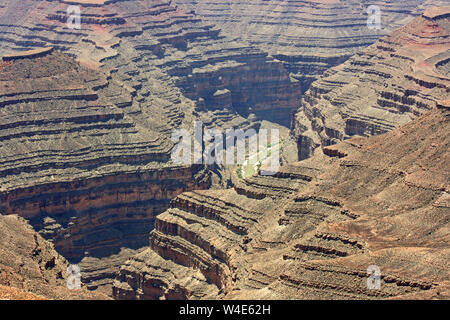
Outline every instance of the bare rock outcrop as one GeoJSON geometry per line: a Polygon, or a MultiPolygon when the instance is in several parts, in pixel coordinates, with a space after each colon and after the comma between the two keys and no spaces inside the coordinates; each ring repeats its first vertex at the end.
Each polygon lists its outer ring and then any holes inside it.
{"type": "Polygon", "coordinates": [[[289,127],[290,113],[296,109],[301,92],[300,83],[291,79],[281,63],[262,51],[243,41],[232,41],[221,34],[221,30],[210,23],[206,23],[193,13],[183,10],[166,0],[138,1],[129,0],[100,2],[72,1],[25,1],[18,3],[14,0],[7,0],[0,12],[0,30],[4,31],[1,38],[0,55],[14,51],[51,46],[75,55],[79,60],[112,71],[112,77],[136,90],[136,99],[145,105],[152,103],[166,118],[169,126],[179,126],[185,117],[191,119],[192,108],[218,124],[215,126],[249,125],[246,119],[251,113],[259,118],[281,123],[289,127]],[[68,5],[77,5],[81,10],[80,29],[69,29],[67,23],[72,18],[67,12],[68,5]],[[227,116],[213,113],[225,109],[227,116]],[[217,94],[228,90],[230,94],[217,94]],[[28,39],[33,35],[33,41],[28,39]]]}
{"type": "Polygon", "coordinates": [[[130,259],[121,268],[112,290],[116,299],[199,299],[210,298],[241,299],[424,299],[449,297],[449,276],[447,270],[450,234],[448,223],[450,173],[446,165],[450,160],[449,145],[450,113],[448,102],[443,101],[425,115],[387,134],[366,138],[354,138],[327,148],[327,152],[283,168],[277,175],[270,177],[256,176],[242,181],[240,185],[224,191],[198,191],[182,194],[173,200],[169,209],[157,217],[155,228],[150,234],[150,249],[130,259]],[[380,270],[380,288],[368,287],[368,267],[380,270]]]}
{"type": "MultiPolygon", "coordinates": [[[[78,264],[85,256],[99,258],[118,255],[122,248],[137,249],[147,244],[147,235],[153,228],[154,216],[167,208],[170,199],[184,191],[209,187],[209,174],[203,166],[176,166],[169,163],[172,142],[160,131],[148,128],[135,105],[132,91],[120,85],[108,75],[80,64],[71,57],[58,51],[50,50],[37,56],[33,53],[10,56],[0,64],[0,111],[2,118],[0,125],[0,214],[16,214],[29,220],[31,224],[43,237],[52,241],[59,253],[72,262],[78,264]]],[[[102,277],[89,262],[83,262],[83,280],[90,283],[90,289],[98,286],[93,279],[101,281],[102,277]]],[[[117,266],[124,263],[116,258],[109,263],[98,261],[98,267],[103,271],[103,278],[111,276],[117,266]]]]}
{"type": "Polygon", "coordinates": [[[44,239],[38,234],[33,229],[26,221],[26,220],[15,215],[0,216],[0,299],[15,300],[70,299],[109,299],[103,294],[89,292],[86,288],[70,290],[67,286],[67,280],[69,275],[67,272],[68,262],[59,254],[55,250],[52,244],[44,239]]]}
{"type": "Polygon", "coordinates": [[[299,159],[304,159],[312,155],[316,148],[328,146],[355,135],[368,136],[387,132],[436,107],[438,101],[448,99],[450,95],[449,62],[450,7],[431,8],[410,23],[377,42],[340,65],[327,71],[322,78],[313,83],[302,99],[301,104],[293,122],[293,129],[298,145],[299,159]]]}
{"type": "MultiPolygon", "coordinates": [[[[10,232],[23,232],[25,237],[37,239],[44,252],[29,260],[29,244],[24,252],[1,253],[16,264],[6,266],[0,296],[32,295],[36,298],[71,298],[63,291],[49,292],[63,282],[65,261],[60,255],[53,260],[53,247],[66,259],[81,266],[82,280],[89,289],[103,291],[119,299],[292,298],[366,297],[371,298],[448,296],[448,280],[445,272],[448,259],[448,172],[441,173],[448,160],[448,102],[435,102],[448,96],[448,44],[448,13],[432,8],[419,18],[419,27],[409,25],[328,73],[308,90],[294,122],[302,158],[310,155],[321,144],[325,151],[308,161],[284,167],[276,176],[243,178],[231,189],[201,191],[211,186],[211,171],[203,165],[178,166],[170,162],[173,129],[191,128],[194,120],[201,120],[207,128],[259,128],[261,119],[288,125],[290,114],[297,109],[302,92],[316,76],[378,38],[378,34],[366,33],[347,39],[351,28],[366,25],[360,4],[352,0],[338,12],[346,17],[326,16],[323,28],[341,27],[344,46],[320,38],[311,49],[312,35],[295,48],[307,48],[305,53],[275,53],[260,47],[252,40],[230,38],[212,23],[165,0],[71,0],[65,1],[3,0],[0,6],[0,220],[10,223],[0,241],[8,241],[10,232]],[[363,286],[368,263],[380,266],[386,291],[367,291],[363,286]],[[432,110],[427,115],[381,138],[354,139],[333,148],[331,144],[354,135],[380,134],[432,110]],[[348,101],[357,99],[359,86],[376,92],[367,96],[377,104],[369,113],[348,101]],[[69,29],[68,5],[78,5],[82,12],[80,29],[69,29]],[[360,70],[364,77],[344,94],[338,89],[360,70]],[[19,223],[11,223],[17,215],[27,219],[38,234],[23,231],[19,223]],[[345,111],[341,113],[320,103],[322,98],[345,111]],[[18,284],[29,278],[36,279],[24,286],[18,284]],[[334,75],[338,78],[328,85],[325,80],[334,75]],[[356,26],[348,25],[357,13],[356,26]],[[51,286],[39,289],[42,280],[51,286]],[[346,72],[340,79],[340,67],[346,72]],[[389,199],[394,195],[403,201],[389,199]]],[[[333,1],[288,1],[288,6],[314,5],[306,29],[317,13],[336,9],[333,1]]],[[[408,18],[422,1],[408,1],[400,12],[397,4],[379,1],[394,17],[408,18]]]]}
{"type": "Polygon", "coordinates": [[[220,33],[220,29],[165,0],[64,1],[4,0],[0,5],[0,118],[0,214],[17,214],[28,219],[40,234],[54,243],[56,249],[68,259],[82,266],[83,281],[92,289],[106,287],[112,283],[113,274],[126,259],[147,243],[147,235],[153,228],[155,215],[167,209],[170,199],[185,191],[210,187],[210,173],[202,166],[178,166],[170,163],[171,133],[178,128],[191,128],[194,120],[201,120],[206,127],[227,128],[258,128],[261,118],[289,125],[289,115],[297,108],[301,90],[299,83],[291,79],[281,63],[246,42],[231,41],[220,33]],[[70,14],[66,11],[70,5],[80,6],[81,14],[80,29],[69,29],[70,14]]]}
{"type": "Polygon", "coordinates": [[[238,39],[243,39],[267,52],[282,63],[293,78],[299,81],[304,91],[328,69],[341,63],[361,50],[374,43],[378,39],[405,24],[422,13],[426,8],[431,6],[446,5],[446,1],[438,0],[405,0],[401,1],[335,0],[331,1],[315,0],[299,0],[273,1],[259,0],[245,1],[175,0],[181,7],[194,10],[203,20],[214,24],[230,37],[238,39]],[[371,5],[377,6],[380,11],[380,29],[368,28],[368,10],[371,5]]]}

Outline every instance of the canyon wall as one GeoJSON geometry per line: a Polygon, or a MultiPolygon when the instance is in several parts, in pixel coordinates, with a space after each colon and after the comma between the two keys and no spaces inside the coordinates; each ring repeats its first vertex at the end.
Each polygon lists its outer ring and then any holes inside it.
{"type": "Polygon", "coordinates": [[[187,192],[173,199],[169,209],[157,217],[149,239],[150,247],[133,256],[121,267],[113,286],[113,296],[117,299],[413,299],[448,298],[450,291],[447,267],[450,233],[448,225],[450,172],[446,169],[450,154],[448,150],[449,110],[447,54],[449,29],[447,8],[428,9],[422,16],[325,74],[323,78],[315,82],[302,100],[302,105],[296,116],[294,128],[298,138],[300,159],[311,157],[298,163],[282,167],[280,172],[270,177],[257,176],[241,179],[230,189],[187,192]],[[370,289],[367,283],[370,268],[380,270],[380,289],[370,289]],[[310,131],[316,145],[302,145],[303,136],[309,137],[310,131]],[[377,135],[369,138],[357,137],[339,142],[354,135],[377,135]],[[321,144],[323,152],[313,152],[321,144]]]}
{"type": "Polygon", "coordinates": [[[107,292],[115,273],[128,257],[147,244],[147,234],[153,229],[155,216],[167,209],[170,199],[185,191],[208,188],[211,184],[210,171],[202,166],[178,166],[170,162],[172,146],[171,135],[175,129],[184,128],[192,129],[194,120],[201,120],[207,128],[258,128],[263,118],[289,126],[289,116],[298,106],[301,90],[299,83],[291,79],[281,63],[243,41],[231,41],[220,33],[220,29],[163,0],[119,1],[26,1],[6,0],[0,4],[0,112],[2,116],[0,147],[0,214],[17,214],[28,219],[40,234],[54,243],[57,250],[73,263],[78,263],[82,267],[83,280],[91,289],[102,288],[107,292]],[[81,10],[81,29],[69,29],[70,16],[67,11],[69,5],[78,5],[81,10]]]}
{"type": "Polygon", "coordinates": [[[319,146],[325,147],[355,135],[366,136],[384,133],[419,116],[435,107],[438,101],[448,99],[450,90],[449,72],[450,68],[449,38],[450,32],[450,7],[430,8],[420,17],[352,57],[344,63],[327,71],[321,79],[313,83],[302,99],[301,104],[293,122],[293,131],[298,143],[298,159],[304,159],[312,155],[319,146]]]}
{"type": "Polygon", "coordinates": [[[281,62],[293,78],[299,81],[304,91],[328,69],[339,64],[366,47],[374,43],[378,38],[391,32],[418,16],[429,6],[446,5],[446,1],[438,0],[377,1],[363,0],[340,1],[304,0],[270,1],[261,0],[243,1],[179,0],[174,1],[182,7],[192,10],[205,21],[212,23],[223,30],[224,34],[232,38],[246,41],[268,53],[281,62]],[[367,25],[368,17],[368,7],[375,4],[380,9],[381,29],[369,29],[367,25]]]}
{"type": "Polygon", "coordinates": [[[375,299],[448,299],[450,292],[448,271],[450,230],[448,225],[450,173],[446,165],[450,160],[448,132],[450,128],[450,106],[448,101],[442,101],[434,109],[406,125],[386,134],[368,138],[354,138],[337,145],[325,148],[325,153],[285,167],[277,175],[270,177],[255,176],[243,180],[232,189],[199,191],[184,193],[173,200],[169,209],[157,217],[154,230],[150,234],[150,247],[131,258],[122,266],[114,284],[113,291],[115,299],[375,299]],[[380,288],[369,288],[367,284],[370,267],[380,270],[380,288]]]}
{"type": "Polygon", "coordinates": [[[52,299],[109,299],[105,295],[90,292],[84,288],[77,290],[70,290],[67,286],[67,280],[69,275],[67,269],[69,265],[65,258],[56,252],[52,243],[45,240],[37,233],[33,229],[26,220],[15,215],[0,216],[0,299],[15,300],[29,299],[33,300],[52,299]]]}
{"type": "MultiPolygon", "coordinates": [[[[220,30],[228,28],[164,0],[57,1],[3,0],[0,7],[0,218],[11,219],[17,215],[27,219],[39,234],[28,236],[49,239],[56,250],[71,262],[81,265],[83,281],[89,289],[98,289],[119,299],[189,298],[382,297],[436,295],[447,280],[443,271],[449,250],[440,239],[448,236],[442,211],[448,210],[448,186],[438,178],[437,168],[448,161],[447,138],[442,132],[448,131],[448,111],[445,102],[425,118],[423,127],[412,125],[404,137],[399,129],[391,135],[392,143],[405,142],[397,157],[406,157],[413,148],[424,148],[430,142],[429,163],[424,164],[412,155],[413,172],[402,162],[397,171],[384,169],[383,140],[352,140],[335,148],[326,146],[353,135],[372,135],[389,130],[436,107],[438,98],[448,96],[448,55],[442,48],[448,47],[448,13],[430,10],[418,20],[421,28],[405,27],[400,33],[387,38],[328,73],[301,98],[302,93],[318,75],[380,37],[376,31],[367,32],[363,6],[353,0],[339,9],[329,2],[287,1],[287,8],[308,6],[306,30],[319,14],[326,21],[305,40],[299,40],[297,19],[290,32],[278,30],[280,53],[250,38],[239,39],[220,30]],[[259,128],[262,119],[289,126],[289,116],[297,110],[294,127],[300,158],[311,156],[316,146],[323,145],[325,150],[310,161],[285,167],[275,176],[240,179],[232,189],[199,191],[211,187],[211,171],[203,166],[179,166],[170,162],[172,131],[183,127],[192,130],[194,120],[201,120],[207,128],[259,128]],[[368,262],[382,265],[387,292],[365,292],[355,280],[362,280],[368,262]],[[361,103],[349,106],[342,114],[319,101],[338,97],[331,105],[345,105],[366,88],[377,92],[367,95],[381,106],[384,117],[378,111],[366,113],[361,103]],[[81,7],[81,29],[69,29],[67,7],[73,4],[81,7]],[[348,94],[332,91],[362,72],[368,78],[347,88],[348,94]],[[404,188],[410,188],[403,207],[386,201],[386,195],[397,191],[402,200],[404,188]],[[375,205],[350,196],[361,189],[363,195],[381,201],[375,205]],[[405,223],[416,208],[424,224],[405,223]],[[338,22],[341,35],[330,33],[330,38],[316,37],[320,30],[334,31],[338,22]],[[394,229],[384,230],[376,221],[384,217],[394,229]],[[293,48],[283,37],[295,31],[293,48]],[[326,78],[333,76],[330,93],[326,95],[326,78]],[[381,88],[379,78],[390,78],[389,86],[381,88]],[[331,258],[317,264],[307,264],[318,257],[331,258]],[[381,236],[373,238],[368,229],[374,227],[381,236]],[[418,275],[402,271],[414,265],[418,275]],[[389,254],[399,258],[390,264],[385,260],[389,254]],[[351,67],[341,79],[339,68],[351,67]],[[381,163],[382,169],[370,167],[369,162],[381,163]],[[426,261],[433,261],[433,270],[425,268],[426,261]],[[349,188],[333,190],[334,183],[349,188]],[[298,294],[300,284],[310,289],[298,294]],[[316,277],[327,279],[322,284],[314,281],[316,277]],[[387,244],[399,238],[398,247],[387,244]],[[361,185],[369,183],[371,195],[361,185]],[[405,181],[406,174],[419,181],[405,181]],[[330,14],[336,10],[344,19],[330,14]]],[[[423,1],[406,1],[400,11],[396,3],[384,8],[397,24],[415,14],[423,1]]],[[[43,271],[54,252],[47,248],[45,258],[22,262],[43,271]]],[[[18,282],[4,284],[45,297],[61,297],[19,286],[18,278],[11,273],[5,276],[18,282]]],[[[50,264],[49,271],[59,284],[63,280],[50,264]]],[[[269,25],[280,26],[282,18],[274,17],[269,25]]],[[[20,233],[22,222],[8,225],[20,233]]]]}
{"type": "Polygon", "coordinates": [[[169,124],[179,126],[186,113],[191,114],[193,108],[216,126],[248,125],[247,116],[254,113],[258,118],[281,123],[288,126],[291,112],[297,108],[301,90],[300,83],[291,79],[281,63],[260,50],[243,41],[232,41],[221,34],[220,29],[209,23],[205,23],[196,15],[171,5],[170,1],[154,0],[131,1],[127,0],[106,2],[102,5],[83,1],[71,1],[81,9],[81,26],[79,30],[68,28],[67,21],[71,21],[71,16],[67,14],[68,3],[57,1],[24,1],[19,3],[9,0],[0,9],[0,30],[2,30],[0,54],[49,46],[75,55],[79,61],[111,71],[118,80],[136,89],[136,98],[145,105],[152,104],[167,113],[169,124]]]}
{"type": "MultiPolygon", "coordinates": [[[[150,129],[140,117],[141,112],[133,99],[133,91],[121,86],[108,75],[81,65],[71,57],[54,50],[47,50],[44,55],[35,56],[35,52],[23,52],[0,63],[0,101],[2,118],[0,126],[0,152],[1,156],[0,173],[0,209],[2,214],[16,214],[29,220],[31,224],[43,237],[52,241],[59,253],[74,263],[78,263],[86,256],[101,258],[120,253],[121,248],[137,249],[147,244],[147,235],[153,228],[155,215],[165,210],[173,197],[187,190],[208,188],[210,184],[209,172],[202,166],[176,166],[169,163],[172,142],[160,132],[150,129]]],[[[90,279],[89,270],[83,270],[84,280],[90,279]]]]}

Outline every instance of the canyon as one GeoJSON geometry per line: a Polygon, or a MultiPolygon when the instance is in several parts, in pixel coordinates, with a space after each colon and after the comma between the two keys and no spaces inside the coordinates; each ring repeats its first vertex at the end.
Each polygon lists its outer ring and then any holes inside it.
{"type": "Polygon", "coordinates": [[[303,92],[307,91],[312,82],[318,79],[325,71],[343,62],[366,47],[374,43],[381,37],[390,33],[409,22],[414,18],[420,16],[425,9],[432,6],[444,6],[449,4],[445,1],[437,0],[388,1],[352,0],[348,1],[334,0],[297,0],[275,1],[255,0],[249,1],[178,0],[174,1],[183,8],[195,11],[204,21],[217,25],[224,33],[233,39],[244,40],[266,52],[281,62],[292,77],[300,82],[303,92]],[[367,23],[371,21],[369,14],[374,14],[378,11],[369,10],[369,6],[377,6],[380,13],[380,27],[369,28],[367,23]]]}
{"type": "Polygon", "coordinates": [[[0,153],[2,165],[0,197],[0,214],[16,214],[27,219],[44,238],[53,242],[57,251],[71,262],[81,265],[84,283],[92,290],[98,289],[108,293],[118,267],[137,250],[147,245],[148,233],[153,229],[155,216],[167,209],[172,198],[185,191],[209,188],[212,183],[227,183],[226,177],[212,176],[212,171],[203,165],[181,166],[171,163],[170,156],[174,143],[171,139],[172,132],[179,128],[190,128],[195,120],[202,121],[206,128],[258,128],[264,119],[289,126],[289,115],[296,109],[301,91],[299,84],[291,79],[281,64],[264,52],[245,43],[231,42],[220,34],[220,30],[203,22],[193,14],[170,5],[170,1],[109,1],[102,3],[91,1],[17,1],[7,0],[0,5],[1,54],[0,71],[0,104],[2,116],[0,153]],[[68,4],[80,5],[82,14],[81,29],[69,29],[68,4]]]}
{"type": "Polygon", "coordinates": [[[229,1],[147,0],[3,0],[0,9],[0,298],[21,299],[323,299],[448,298],[448,188],[449,52],[449,7],[432,7],[446,1],[330,1],[306,0],[233,2],[229,1]],[[201,121],[208,130],[278,128],[282,129],[281,170],[275,176],[239,176],[234,169],[202,165],[176,165],[170,159],[175,144],[170,135],[180,127],[192,132],[194,121],[201,121]],[[81,267],[83,290],[66,289],[67,265],[76,264],[81,267]],[[382,290],[366,290],[367,266],[376,264],[382,271],[382,290]],[[367,5],[379,5],[383,16],[381,31],[367,28],[367,5]],[[81,29],[68,28],[70,4],[81,8],[81,29]]]}
{"type": "Polygon", "coordinates": [[[450,32],[450,7],[443,7],[439,9],[428,9],[418,18],[350,58],[344,63],[325,72],[324,77],[313,83],[302,98],[301,105],[293,121],[293,129],[298,145],[298,159],[305,159],[312,155],[319,146],[326,147],[355,135],[368,136],[387,132],[400,125],[408,122],[420,115],[436,107],[439,100],[449,96],[450,88],[449,76],[450,72],[450,56],[448,36],[450,32]]]}
{"type": "Polygon", "coordinates": [[[449,257],[449,171],[444,168],[450,160],[449,144],[450,106],[448,99],[416,120],[386,134],[367,138],[357,137],[330,147],[306,160],[283,167],[277,175],[270,177],[254,176],[227,190],[207,190],[184,193],[173,200],[169,209],[156,217],[155,228],[150,234],[150,247],[131,258],[122,266],[113,287],[113,296],[117,299],[396,299],[414,299],[449,298],[449,276],[447,270],[449,257]],[[380,289],[367,290],[367,268],[375,265],[380,271],[380,289]]]}
{"type": "Polygon", "coordinates": [[[159,132],[148,129],[144,122],[138,119],[140,112],[133,109],[131,93],[114,82],[109,82],[105,74],[83,67],[71,57],[49,49],[44,56],[28,58],[22,55],[14,60],[6,60],[1,65],[0,97],[2,106],[1,145],[1,214],[16,214],[28,219],[33,227],[44,237],[52,240],[58,252],[71,261],[78,262],[85,256],[103,257],[119,253],[121,247],[138,248],[146,244],[147,233],[152,231],[154,216],[166,208],[171,198],[183,191],[206,188],[210,185],[209,173],[201,166],[175,166],[167,163],[170,158],[170,144],[159,132]]]}
{"type": "MultiPolygon", "coordinates": [[[[255,176],[242,179],[230,189],[197,191],[185,193],[175,198],[167,211],[157,216],[154,229],[150,234],[149,247],[128,260],[121,268],[113,287],[113,296],[117,299],[413,299],[449,298],[449,280],[447,271],[449,231],[448,222],[449,205],[448,190],[449,172],[446,168],[450,160],[448,151],[449,107],[448,73],[445,62],[448,52],[448,8],[432,8],[419,17],[336,68],[314,83],[302,99],[311,105],[309,122],[318,123],[322,111],[324,122],[330,123],[337,117],[326,109],[326,103],[342,114],[369,113],[366,103],[361,103],[362,97],[373,99],[378,95],[392,101],[380,105],[378,109],[385,111],[370,121],[391,123],[385,130],[360,130],[321,145],[322,152],[301,153],[304,149],[299,144],[299,162],[283,166],[278,174],[271,177],[255,176]],[[367,270],[370,265],[380,269],[381,290],[367,290],[367,270]],[[323,84],[334,83],[335,95],[316,88],[323,84]],[[398,89],[397,94],[378,93],[377,89],[390,86],[398,89]],[[384,77],[380,70],[395,71],[396,78],[384,77]],[[365,56],[374,60],[366,64],[353,62],[365,56]],[[409,90],[407,98],[398,95],[409,90]],[[340,103],[333,103],[330,97],[335,97],[340,103]],[[352,95],[346,100],[345,89],[352,95]],[[389,117],[388,112],[400,118],[389,117]],[[401,64],[398,59],[410,62],[401,64]],[[347,78],[340,71],[345,70],[347,78]]],[[[310,112],[303,103],[296,116],[296,122],[302,112],[310,112]]],[[[299,123],[295,122],[294,133],[298,134],[299,123]]],[[[325,128],[324,133],[334,132],[325,128]]]]}
{"type": "Polygon", "coordinates": [[[170,5],[170,1],[110,1],[101,5],[91,1],[26,1],[20,2],[9,0],[0,8],[2,39],[1,54],[50,46],[77,57],[78,61],[94,67],[99,67],[119,82],[124,83],[135,93],[135,102],[145,106],[151,105],[169,119],[164,119],[172,127],[179,126],[187,114],[197,112],[212,125],[218,126],[237,125],[241,126],[250,125],[246,119],[250,113],[265,119],[289,125],[289,115],[296,107],[302,89],[297,82],[292,81],[282,65],[266,53],[243,42],[231,41],[220,34],[220,30],[211,24],[205,23],[195,15],[170,5]],[[82,17],[80,30],[69,29],[66,22],[71,19],[67,11],[68,3],[79,5],[82,17]]]}

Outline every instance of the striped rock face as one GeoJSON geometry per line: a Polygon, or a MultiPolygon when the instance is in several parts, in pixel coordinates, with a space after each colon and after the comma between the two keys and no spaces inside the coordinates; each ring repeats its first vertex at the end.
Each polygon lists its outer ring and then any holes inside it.
{"type": "Polygon", "coordinates": [[[326,70],[343,62],[351,56],[377,41],[381,37],[393,31],[409,22],[415,17],[420,16],[425,9],[432,6],[443,6],[448,5],[446,0],[406,0],[402,1],[332,0],[296,0],[274,1],[259,0],[245,1],[181,0],[174,1],[183,8],[195,11],[203,20],[214,24],[222,29],[223,33],[238,39],[243,39],[269,53],[283,64],[293,78],[298,80],[301,84],[303,91],[307,90],[312,82],[318,79],[326,70]],[[375,25],[378,21],[375,15],[379,14],[379,26],[375,25]]]}
{"type": "Polygon", "coordinates": [[[0,53],[4,55],[20,50],[50,46],[75,55],[80,62],[92,67],[114,72],[114,78],[136,90],[136,99],[146,104],[152,103],[164,112],[164,118],[155,122],[168,124],[169,129],[180,125],[189,107],[196,108],[212,126],[250,126],[246,119],[249,114],[256,114],[257,118],[269,120],[289,126],[290,113],[297,107],[301,91],[300,83],[290,78],[282,63],[244,41],[236,41],[223,36],[220,29],[209,23],[204,22],[194,14],[162,0],[144,1],[27,1],[20,2],[9,0],[0,4],[0,30],[4,31],[0,53]]]}
{"type": "MultiPolygon", "coordinates": [[[[34,294],[36,298],[65,297],[46,292],[18,286],[20,278],[42,273],[42,281],[61,286],[60,269],[68,263],[81,267],[81,280],[89,289],[103,292],[118,299],[159,298],[347,297],[382,298],[408,295],[433,296],[445,279],[433,272],[441,272],[448,251],[438,236],[447,237],[442,210],[447,210],[448,186],[437,168],[444,167],[447,160],[448,102],[448,80],[448,8],[423,10],[438,0],[375,1],[382,16],[380,29],[369,27],[368,21],[378,22],[367,10],[368,1],[252,1],[86,0],[2,0],[0,4],[0,218],[24,217],[37,233],[28,234],[28,240],[40,236],[47,255],[29,263],[36,273],[14,275],[14,284],[0,280],[0,285],[16,286],[16,292],[0,287],[0,295],[34,294]],[[175,145],[171,135],[178,129],[194,132],[193,123],[201,122],[206,129],[280,129],[282,142],[267,147],[281,152],[282,162],[315,156],[306,162],[285,166],[273,177],[238,173],[237,168],[174,163],[171,156],[175,145]],[[386,293],[366,292],[354,281],[362,279],[368,263],[378,265],[385,273],[386,293]],[[432,114],[379,140],[352,140],[335,148],[329,146],[355,135],[376,135],[399,127],[433,109],[432,114]],[[382,151],[389,148],[383,139],[400,145],[394,165],[382,151]],[[54,255],[50,242],[59,254],[58,267],[45,268],[54,255]],[[397,270],[411,267],[416,256],[419,276],[397,270]],[[329,288],[313,279],[331,274],[329,288]],[[406,264],[384,263],[390,253],[406,264]],[[415,151],[428,154],[429,163],[422,163],[415,151]],[[405,223],[417,210],[421,210],[417,222],[405,223]],[[417,19],[388,36],[380,38],[413,18],[417,19]],[[433,261],[434,271],[425,268],[425,260],[433,261]],[[391,228],[380,226],[378,219],[385,219],[391,228]],[[403,132],[419,133],[404,140],[403,132]],[[300,286],[310,288],[301,294],[295,294],[300,286]],[[400,249],[390,250],[395,239],[400,249]],[[437,149],[424,150],[428,142],[437,149]],[[396,193],[398,203],[387,198],[396,193]],[[381,167],[369,166],[372,161],[381,167]]],[[[20,233],[23,229],[19,223],[8,224],[20,233]]],[[[29,253],[9,250],[19,257],[29,253]]]]}
{"type": "Polygon", "coordinates": [[[167,1],[7,1],[0,3],[1,58],[0,65],[0,112],[2,116],[0,127],[0,213],[26,217],[42,236],[54,242],[56,249],[70,261],[82,265],[83,280],[93,288],[110,285],[115,271],[133,251],[148,244],[148,233],[153,229],[155,216],[167,209],[171,199],[184,191],[209,188],[211,181],[209,171],[202,165],[175,165],[169,160],[173,146],[171,135],[176,128],[189,128],[195,120],[202,121],[206,127],[224,129],[235,127],[244,130],[258,127],[263,118],[289,126],[289,116],[297,107],[301,91],[298,82],[292,80],[281,64],[266,53],[244,42],[232,41],[221,35],[219,29],[167,1]]]}
{"type": "Polygon", "coordinates": [[[111,79],[107,74],[82,66],[71,57],[58,51],[49,50],[45,52],[24,52],[20,55],[10,56],[0,64],[1,143],[0,147],[1,159],[1,214],[17,214],[28,219],[38,232],[47,239],[52,240],[57,250],[72,262],[77,262],[85,256],[106,257],[119,252],[121,247],[136,249],[147,244],[147,235],[153,228],[154,216],[167,208],[170,199],[186,190],[201,189],[209,186],[209,174],[200,166],[175,166],[168,163],[170,158],[171,142],[163,133],[140,118],[142,113],[134,99],[132,90],[128,90],[111,79]]]}
{"type": "Polygon", "coordinates": [[[448,226],[450,174],[446,167],[450,160],[449,145],[450,114],[449,103],[444,101],[429,113],[387,134],[368,138],[354,138],[325,149],[325,154],[318,154],[304,161],[286,166],[275,176],[245,178],[233,188],[219,191],[209,190],[184,193],[173,200],[169,209],[156,218],[155,228],[150,234],[150,247],[131,258],[122,266],[113,287],[115,299],[405,299],[448,298],[450,293],[448,271],[450,230],[448,226]]]}
{"type": "Polygon", "coordinates": [[[312,155],[316,148],[331,145],[355,135],[364,136],[376,135],[387,132],[400,125],[404,124],[436,107],[439,101],[449,99],[450,83],[449,45],[450,25],[450,7],[428,9],[421,16],[352,57],[344,63],[327,71],[321,79],[313,83],[302,99],[300,108],[294,118],[293,129],[297,139],[299,159],[304,159],[312,155]]]}

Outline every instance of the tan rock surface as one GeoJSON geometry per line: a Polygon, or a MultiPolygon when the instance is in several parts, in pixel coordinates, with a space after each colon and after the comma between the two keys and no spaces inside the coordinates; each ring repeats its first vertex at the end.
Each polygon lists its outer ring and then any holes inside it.
{"type": "Polygon", "coordinates": [[[58,299],[109,299],[106,295],[89,292],[84,288],[76,290],[71,290],[67,288],[67,279],[68,275],[67,271],[68,263],[63,257],[56,252],[52,244],[44,239],[38,234],[33,229],[24,219],[14,215],[0,216],[0,299],[25,300],[58,299]]]}
{"type": "Polygon", "coordinates": [[[230,0],[224,1],[202,0],[175,0],[181,7],[194,10],[203,20],[214,24],[222,29],[224,33],[237,39],[243,39],[267,52],[280,61],[290,73],[292,77],[300,81],[304,91],[328,69],[339,64],[366,47],[372,44],[381,37],[395,30],[420,15],[427,7],[448,5],[446,0],[412,0],[390,1],[380,0],[376,1],[358,0],[294,0],[276,1],[256,0],[238,1],[230,0]],[[379,7],[381,16],[381,23],[380,30],[367,28],[368,17],[367,10],[370,5],[375,5],[379,7]]]}
{"type": "Polygon", "coordinates": [[[304,159],[312,155],[319,146],[325,147],[355,135],[368,136],[383,133],[408,122],[435,107],[440,100],[448,100],[450,96],[450,56],[449,45],[450,26],[449,7],[431,9],[429,12],[442,12],[431,17],[423,15],[357,54],[341,65],[327,71],[321,79],[313,83],[302,99],[300,108],[294,118],[293,129],[297,138],[299,159],[304,159]]]}
{"type": "MultiPolygon", "coordinates": [[[[59,253],[74,263],[79,263],[86,255],[97,259],[119,254],[122,248],[136,249],[147,244],[147,234],[153,227],[154,216],[166,209],[171,198],[186,190],[209,187],[209,174],[202,166],[178,166],[169,163],[172,143],[160,127],[153,127],[144,121],[133,97],[133,91],[123,87],[103,72],[80,64],[72,57],[55,50],[18,57],[0,63],[0,178],[0,214],[16,214],[28,219],[35,229],[44,237],[52,241],[59,253]]],[[[98,271],[91,264],[82,264],[83,281],[89,281],[91,287],[98,287],[97,279],[103,285],[102,277],[111,277],[112,271],[126,260],[127,256],[122,260],[98,261],[98,271]]]]}
{"type": "MultiPolygon", "coordinates": [[[[0,62],[0,218],[6,231],[0,234],[6,249],[0,253],[0,286],[0,296],[59,299],[105,297],[99,293],[68,291],[64,283],[66,261],[52,249],[82,267],[82,280],[89,287],[121,299],[222,298],[427,298],[448,297],[448,172],[441,173],[448,163],[448,102],[436,102],[448,98],[448,18],[445,9],[428,10],[416,25],[408,25],[327,74],[310,88],[295,121],[296,138],[307,137],[305,145],[299,141],[300,158],[310,156],[318,145],[327,147],[308,161],[284,167],[277,176],[240,179],[233,189],[199,191],[211,185],[211,172],[203,166],[179,166],[170,164],[171,134],[175,128],[191,128],[194,120],[202,120],[207,128],[259,128],[263,119],[288,125],[289,114],[298,108],[302,87],[324,71],[375,40],[379,35],[358,34],[350,39],[348,48],[316,36],[318,30],[337,26],[345,39],[352,31],[348,24],[358,11],[357,26],[366,25],[359,2],[351,1],[338,11],[345,17],[326,16],[310,36],[294,46],[307,51],[276,55],[249,40],[231,38],[212,23],[165,0],[51,1],[5,0],[0,3],[0,56],[7,57],[0,62]],[[365,285],[367,264],[379,264],[383,275],[382,291],[368,291],[365,285]],[[335,147],[327,146],[350,136],[380,134],[429,111],[433,112],[390,134],[366,140],[354,139],[335,147]],[[82,6],[81,29],[68,29],[66,7],[72,3],[82,6]],[[355,104],[366,92],[378,107],[355,104]],[[27,218],[38,234],[24,224],[15,214],[27,218]]],[[[423,0],[406,2],[400,14],[398,4],[387,5],[390,19],[413,16],[423,0]]],[[[302,15],[313,22],[317,14],[334,10],[335,3],[321,2],[302,15]]],[[[299,3],[286,1],[287,7],[299,7],[299,3]]],[[[284,18],[274,17],[276,27],[284,18]]]]}
{"type": "Polygon", "coordinates": [[[151,249],[129,260],[121,269],[113,289],[115,298],[163,298],[288,299],[414,299],[449,298],[448,271],[450,230],[449,223],[450,154],[449,149],[450,109],[441,105],[410,123],[384,135],[368,138],[354,138],[326,149],[325,153],[284,168],[277,176],[246,179],[233,189],[222,191],[199,191],[183,194],[174,199],[169,210],[158,216],[150,238],[151,249]],[[367,268],[372,265],[378,266],[381,272],[381,288],[373,291],[367,287],[367,268]],[[197,279],[194,284],[171,274],[179,268],[184,270],[182,274],[197,279]]]}

